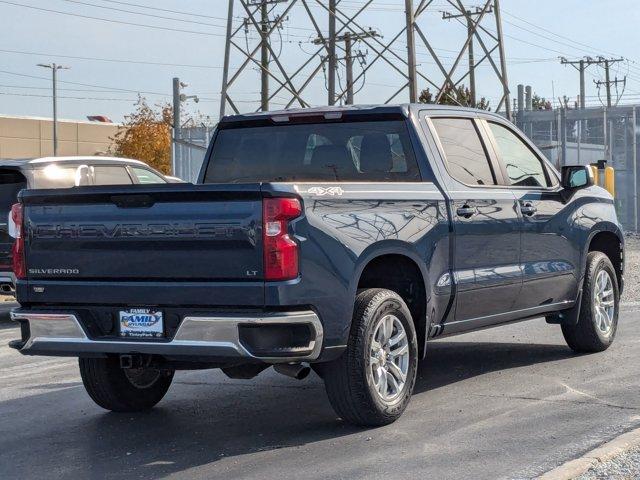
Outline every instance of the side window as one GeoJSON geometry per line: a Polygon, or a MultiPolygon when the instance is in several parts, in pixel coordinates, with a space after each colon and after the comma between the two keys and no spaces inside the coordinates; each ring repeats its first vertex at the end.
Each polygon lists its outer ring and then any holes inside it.
{"type": "Polygon", "coordinates": [[[469,119],[455,118],[434,118],[432,120],[443,148],[449,173],[457,180],[468,185],[496,185],[496,180],[483,145],[473,121],[469,119]]]}
{"type": "Polygon", "coordinates": [[[95,185],[119,185],[132,184],[132,181],[128,173],[124,167],[118,166],[94,166],[93,169],[94,173],[95,185]]]}
{"type": "Polygon", "coordinates": [[[489,122],[489,125],[494,137],[498,149],[498,153],[505,166],[507,174],[512,185],[516,186],[533,187],[547,187],[551,186],[548,175],[546,171],[543,163],[527,145],[513,132],[500,124],[489,122]]]}
{"type": "Polygon", "coordinates": [[[166,183],[166,180],[153,172],[149,170],[143,168],[133,167],[132,170],[137,179],[140,184],[151,184],[166,183]]]}

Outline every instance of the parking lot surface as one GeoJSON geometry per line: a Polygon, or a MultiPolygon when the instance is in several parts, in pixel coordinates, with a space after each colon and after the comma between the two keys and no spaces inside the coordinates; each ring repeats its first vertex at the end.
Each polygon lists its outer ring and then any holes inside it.
{"type": "Polygon", "coordinates": [[[337,419],[327,400],[321,380],[315,374],[300,382],[269,371],[250,381],[229,380],[219,371],[178,372],[167,397],[152,412],[132,415],[108,413],[93,404],[82,388],[75,358],[23,357],[5,345],[19,334],[15,326],[0,319],[0,478],[108,478],[347,479],[473,478],[478,479],[531,478],[640,424],[640,311],[628,310],[622,312],[616,344],[604,354],[577,356],[566,347],[558,326],[550,326],[540,319],[430,343],[427,359],[421,363],[415,394],[404,416],[392,426],[370,430],[355,428],[337,419]]]}

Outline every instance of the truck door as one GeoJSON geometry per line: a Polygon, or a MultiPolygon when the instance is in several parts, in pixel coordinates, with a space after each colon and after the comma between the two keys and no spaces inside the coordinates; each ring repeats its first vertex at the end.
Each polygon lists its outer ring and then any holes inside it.
{"type": "Polygon", "coordinates": [[[571,223],[566,217],[567,211],[557,176],[546,162],[518,132],[506,124],[486,120],[485,125],[505,179],[516,196],[522,220],[522,243],[521,262],[523,274],[523,288],[515,308],[520,310],[573,301],[577,297],[578,280],[576,274],[580,259],[580,248],[571,242],[572,237],[567,230],[571,223]]]}
{"type": "Polygon", "coordinates": [[[445,179],[449,192],[454,233],[453,276],[456,287],[456,310],[454,321],[445,325],[445,334],[500,322],[500,314],[512,311],[521,288],[520,251],[520,223],[514,194],[509,188],[501,187],[502,172],[486,147],[483,131],[475,119],[456,117],[430,117],[431,129],[436,135],[447,173],[445,179]]]}

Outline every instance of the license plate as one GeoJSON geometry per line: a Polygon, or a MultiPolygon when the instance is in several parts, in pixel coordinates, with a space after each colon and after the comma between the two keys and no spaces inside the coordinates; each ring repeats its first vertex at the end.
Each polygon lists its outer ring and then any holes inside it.
{"type": "Polygon", "coordinates": [[[162,337],[164,333],[163,322],[163,312],[151,309],[129,309],[119,311],[120,329],[120,334],[122,337],[155,338],[162,337]]]}

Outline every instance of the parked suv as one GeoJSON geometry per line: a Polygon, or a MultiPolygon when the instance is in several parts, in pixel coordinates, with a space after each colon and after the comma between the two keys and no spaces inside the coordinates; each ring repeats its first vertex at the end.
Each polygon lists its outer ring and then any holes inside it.
{"type": "Polygon", "coordinates": [[[223,117],[214,134],[197,184],[89,187],[70,190],[24,190],[12,212],[21,232],[16,244],[17,297],[22,306],[11,316],[22,325],[22,336],[10,345],[25,355],[77,355],[84,386],[95,403],[114,412],[149,409],[163,398],[177,369],[221,368],[231,378],[251,378],[270,366],[294,378],[303,378],[311,366],[324,380],[330,402],[343,420],[369,426],[389,424],[402,414],[413,392],[418,364],[433,339],[542,316],[551,324],[559,324],[569,347],[578,352],[601,352],[615,340],[623,278],[623,236],[610,194],[594,184],[588,167],[564,166],[561,175],[523,134],[501,116],[482,111],[408,104],[403,106],[328,108],[223,117]]]}
{"type": "MultiPolygon", "coordinates": [[[[0,160],[0,218],[8,219],[11,207],[17,200],[18,192],[23,189],[54,188],[66,188],[83,185],[145,184],[154,183],[168,183],[164,176],[141,161],[116,158],[88,156],[90,157],[55,157],[13,160],[0,160]]],[[[7,294],[13,293],[14,285],[11,252],[13,241],[9,231],[9,221],[0,224],[0,292],[7,294]]]]}

